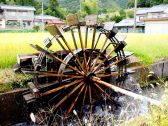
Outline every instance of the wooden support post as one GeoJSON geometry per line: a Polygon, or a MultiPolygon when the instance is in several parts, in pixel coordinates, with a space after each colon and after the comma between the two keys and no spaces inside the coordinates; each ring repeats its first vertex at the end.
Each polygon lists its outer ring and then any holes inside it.
{"type": "Polygon", "coordinates": [[[101,84],[109,88],[110,88],[116,92],[118,92],[126,95],[132,97],[136,99],[143,100],[145,100],[152,104],[160,107],[161,104],[160,101],[155,100],[151,98],[137,94],[127,90],[121,88],[114,85],[108,83],[100,80],[100,78],[94,77],[93,76],[93,81],[99,84],[101,84]]]}

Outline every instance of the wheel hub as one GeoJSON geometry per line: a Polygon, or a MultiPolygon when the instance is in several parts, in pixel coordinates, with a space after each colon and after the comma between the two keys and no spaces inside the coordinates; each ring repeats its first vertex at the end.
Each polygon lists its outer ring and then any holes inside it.
{"type": "Polygon", "coordinates": [[[93,83],[93,79],[92,81],[93,76],[95,76],[95,74],[94,73],[90,73],[90,72],[86,74],[84,78],[84,82],[87,84],[89,84],[93,83]]]}

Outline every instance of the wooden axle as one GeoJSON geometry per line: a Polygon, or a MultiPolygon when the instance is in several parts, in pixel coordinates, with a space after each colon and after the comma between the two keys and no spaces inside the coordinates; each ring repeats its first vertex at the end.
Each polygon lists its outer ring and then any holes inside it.
{"type": "Polygon", "coordinates": [[[101,79],[97,77],[93,77],[93,81],[99,84],[101,84],[109,88],[110,88],[116,92],[118,92],[134,98],[137,99],[141,100],[145,100],[152,104],[160,107],[161,103],[161,102],[148,97],[143,96],[132,92],[121,88],[106,82],[99,80],[101,79]]]}

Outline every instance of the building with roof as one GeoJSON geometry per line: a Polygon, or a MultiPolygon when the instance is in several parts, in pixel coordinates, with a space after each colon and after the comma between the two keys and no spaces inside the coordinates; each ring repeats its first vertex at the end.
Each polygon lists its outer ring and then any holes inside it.
{"type": "MultiPolygon", "coordinates": [[[[162,33],[168,34],[168,4],[164,5],[157,5],[150,8],[138,8],[136,14],[136,31],[139,32],[145,32],[147,34],[164,34],[162,33]]],[[[134,19],[125,19],[120,22],[114,25],[120,30],[118,31],[125,32],[132,32],[134,24],[134,19]]]]}
{"type": "Polygon", "coordinates": [[[0,29],[33,29],[34,26],[40,26],[40,27],[46,24],[54,24],[61,25],[65,23],[58,18],[53,16],[47,15],[34,15],[34,12],[37,10],[33,7],[29,6],[22,6],[10,5],[0,4],[0,29]]]}
{"type": "Polygon", "coordinates": [[[168,34],[168,4],[166,5],[158,5],[153,7],[149,9],[147,13],[147,17],[145,19],[144,17],[145,27],[145,33],[148,34],[168,34]]]}
{"type": "Polygon", "coordinates": [[[136,21],[139,22],[144,22],[144,18],[148,17],[147,16],[147,13],[149,9],[150,8],[138,8],[136,14],[136,21]]]}
{"type": "MultiPolygon", "coordinates": [[[[115,24],[114,27],[118,28],[118,31],[126,33],[133,32],[134,23],[134,19],[132,18],[128,19],[124,19],[118,23],[115,24]]],[[[137,22],[136,25],[136,32],[143,33],[144,33],[144,27],[145,27],[143,22],[137,22]]]]}
{"type": "Polygon", "coordinates": [[[145,19],[154,18],[158,18],[156,19],[161,18],[168,17],[168,4],[164,4],[164,6],[162,3],[161,5],[157,5],[150,8],[139,8],[137,11],[136,15],[137,21],[144,21],[145,19]]]}
{"type": "Polygon", "coordinates": [[[61,25],[66,24],[64,22],[60,20],[61,19],[53,16],[47,15],[35,15],[34,20],[34,25],[39,26],[41,26],[47,24],[54,24],[61,25]]]}
{"type": "Polygon", "coordinates": [[[34,22],[33,24],[34,20],[34,11],[37,10],[33,7],[29,6],[24,6],[8,5],[0,4],[0,28],[7,29],[32,29],[34,22]]]}

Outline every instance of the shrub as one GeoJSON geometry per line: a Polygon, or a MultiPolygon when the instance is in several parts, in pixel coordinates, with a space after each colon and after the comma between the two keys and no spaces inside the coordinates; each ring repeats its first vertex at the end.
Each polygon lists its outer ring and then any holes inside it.
{"type": "Polygon", "coordinates": [[[40,29],[40,26],[36,26],[36,24],[33,28],[37,33],[40,29]]]}

